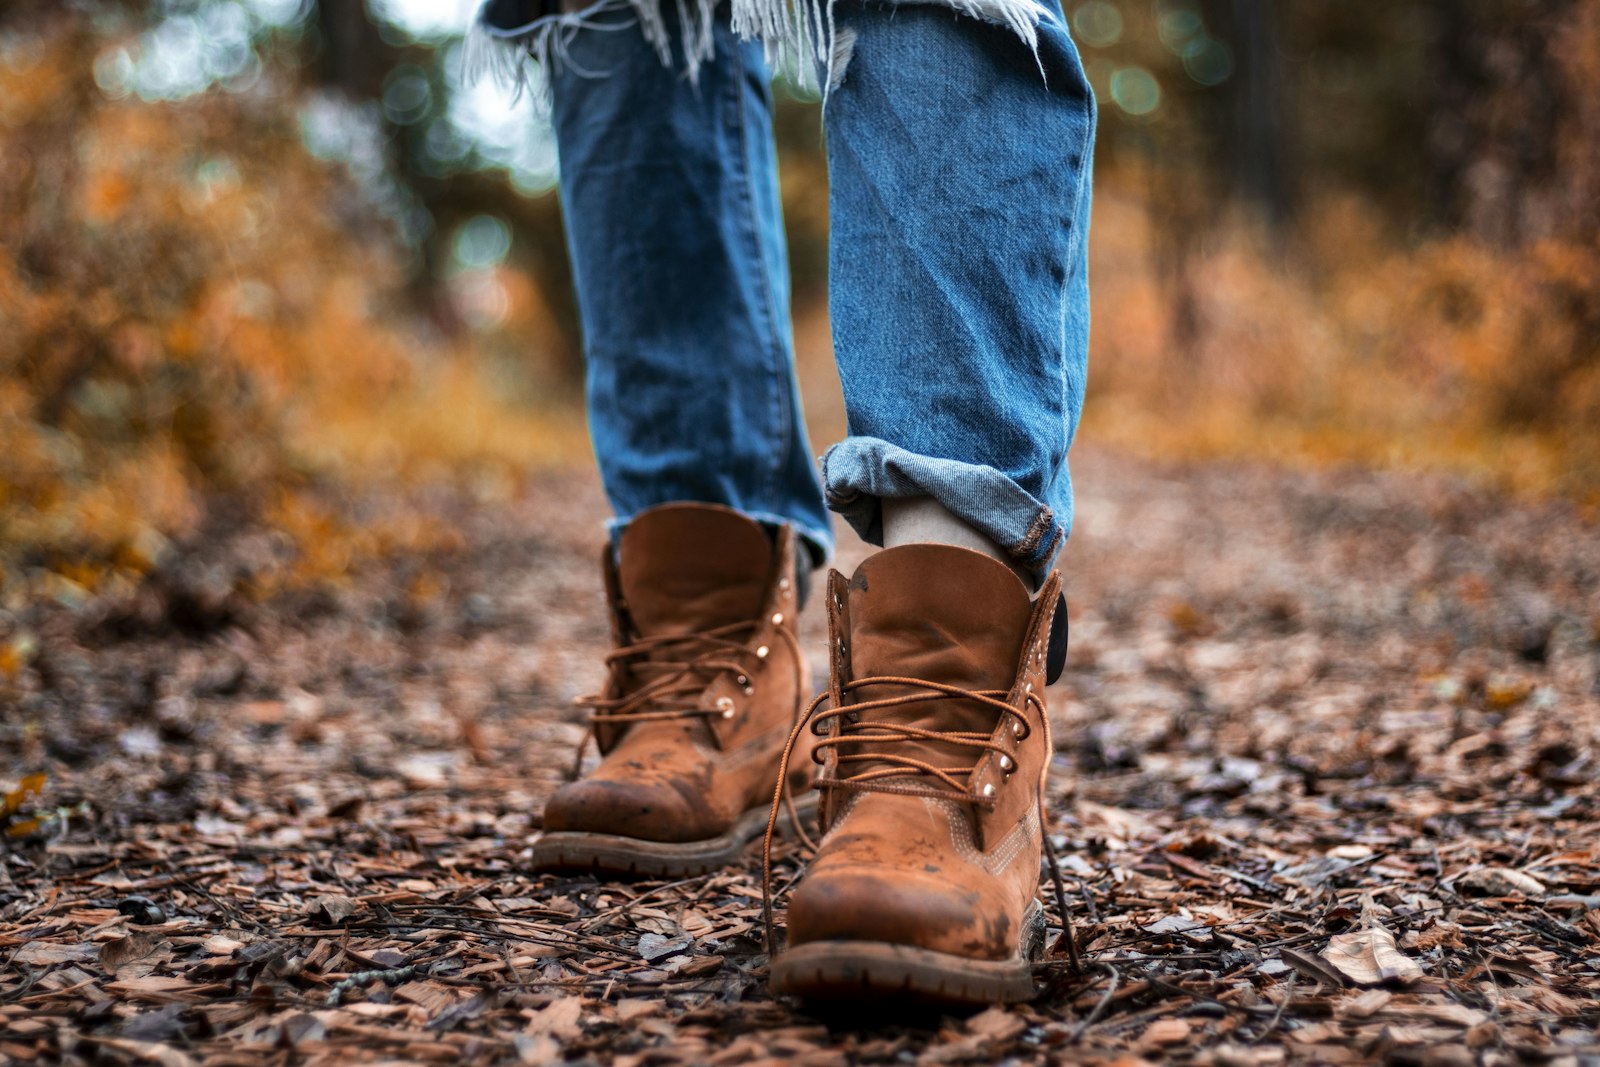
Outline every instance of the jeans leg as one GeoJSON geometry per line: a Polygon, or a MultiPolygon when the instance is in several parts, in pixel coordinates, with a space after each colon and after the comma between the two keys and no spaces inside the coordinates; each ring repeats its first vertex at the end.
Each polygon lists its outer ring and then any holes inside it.
{"type": "Polygon", "coordinates": [[[1011,553],[1024,568],[1041,576],[1048,571],[1070,528],[1073,502],[1066,458],[1080,415],[1086,372],[1089,315],[1086,260],[1095,106],[1074,47],[1055,5],[1039,25],[1036,55],[1009,29],[930,6],[887,6],[843,0],[835,10],[840,30],[855,37],[846,63],[836,62],[825,117],[831,192],[830,307],[850,432],[823,460],[827,502],[870,542],[881,543],[881,498],[928,495],[1011,553]]]}
{"type": "MultiPolygon", "coordinates": [[[[772,96],[760,45],[736,40],[725,15],[714,22],[714,53],[689,80],[680,62],[665,66],[626,5],[596,7],[563,45],[563,59],[551,73],[553,115],[560,161],[560,186],[584,337],[589,425],[604,485],[620,525],[647,507],[676,500],[726,504],[758,519],[794,522],[819,563],[832,548],[829,524],[799,407],[789,322],[789,283],[771,126],[772,96]]],[[[673,5],[663,5],[663,18],[674,23],[673,5]]]]}

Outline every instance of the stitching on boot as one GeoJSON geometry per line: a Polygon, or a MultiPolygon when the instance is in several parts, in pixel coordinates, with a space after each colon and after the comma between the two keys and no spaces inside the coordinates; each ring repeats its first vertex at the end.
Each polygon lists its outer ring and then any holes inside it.
{"type": "Polygon", "coordinates": [[[962,859],[992,875],[998,875],[1015,860],[1038,830],[1038,814],[1031,806],[1022,820],[987,855],[978,849],[971,828],[960,805],[953,801],[923,797],[923,802],[930,812],[947,814],[953,847],[962,859]]]}

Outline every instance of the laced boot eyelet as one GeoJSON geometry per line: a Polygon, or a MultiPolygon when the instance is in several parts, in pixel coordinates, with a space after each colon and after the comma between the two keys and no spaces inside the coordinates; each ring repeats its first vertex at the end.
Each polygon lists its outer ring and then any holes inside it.
{"type": "Polygon", "coordinates": [[[984,799],[992,799],[996,794],[997,790],[993,783],[989,783],[982,786],[981,794],[984,799]]]}
{"type": "Polygon", "coordinates": [[[1001,769],[1008,775],[1014,770],[1015,764],[1011,757],[1005,755],[1001,755],[999,762],[1001,769]]]}

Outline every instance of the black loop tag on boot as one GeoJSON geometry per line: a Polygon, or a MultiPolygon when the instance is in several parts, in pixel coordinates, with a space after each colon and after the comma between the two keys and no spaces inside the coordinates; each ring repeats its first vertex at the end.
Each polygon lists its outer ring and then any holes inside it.
{"type": "Polygon", "coordinates": [[[1051,625],[1047,648],[1046,665],[1046,685],[1054,684],[1064,671],[1068,649],[1069,629],[1066,595],[1062,593],[1058,598],[1051,625]]]}

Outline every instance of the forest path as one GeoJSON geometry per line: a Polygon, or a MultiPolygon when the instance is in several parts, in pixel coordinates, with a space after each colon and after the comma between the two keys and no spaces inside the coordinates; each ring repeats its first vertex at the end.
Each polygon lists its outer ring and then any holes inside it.
{"type": "MultiPolygon", "coordinates": [[[[756,861],[687,882],[618,884],[524,873],[542,799],[563,779],[583,731],[570,700],[596,685],[605,639],[595,555],[603,502],[591,474],[541,474],[517,500],[475,504],[452,494],[405,502],[456,532],[362,566],[341,586],[254,604],[226,592],[275,542],[260,529],[236,528],[116,611],[41,613],[36,658],[0,724],[1,770],[47,771],[43,797],[17,798],[10,851],[0,854],[0,1057],[176,1064],[255,1062],[814,1062],[1112,1061],[1121,1056],[1215,1064],[1554,1061],[1600,1051],[1600,790],[1600,530],[1560,504],[1521,504],[1440,479],[1352,472],[1309,474],[1240,465],[1163,466],[1087,450],[1076,457],[1080,523],[1064,561],[1073,616],[1069,674],[1051,693],[1057,751],[1051,812],[1090,973],[1046,967],[1038,1003],[966,1019],[818,1020],[766,996],[756,861]],[[45,820],[31,840],[20,823],[29,813],[45,820]]],[[[808,646],[822,668],[821,611],[807,609],[808,646]]],[[[799,869],[786,852],[779,883],[799,869]]]]}

